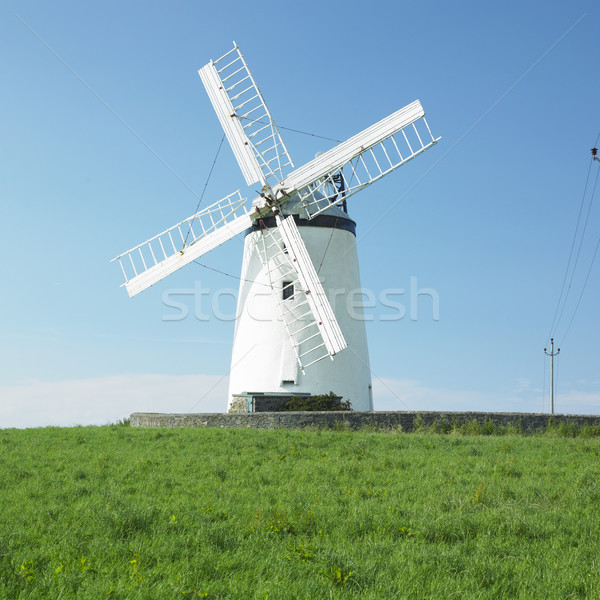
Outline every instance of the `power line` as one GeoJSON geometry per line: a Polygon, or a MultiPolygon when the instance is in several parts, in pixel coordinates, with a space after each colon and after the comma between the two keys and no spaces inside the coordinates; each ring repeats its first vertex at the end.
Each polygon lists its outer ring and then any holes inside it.
{"type": "MultiPolygon", "coordinates": [[[[561,317],[565,306],[571,283],[572,276],[561,309],[561,302],[563,299],[563,295],[567,278],[570,270],[571,262],[577,236],[586,196],[593,160],[592,156],[589,166],[581,202],[575,230],[574,232],[568,260],[564,275],[560,293],[551,326],[548,334],[547,339],[551,337],[555,331],[555,322],[558,328],[558,323],[556,322],[559,309],[561,317]]],[[[573,274],[575,269],[575,264],[573,268],[573,274]]],[[[579,249],[581,248],[581,243],[579,249]]]]}
{"type": "MultiPolygon", "coordinates": [[[[566,330],[561,339],[562,339],[563,343],[570,330],[572,324],[576,315],[584,293],[600,246],[600,238],[599,238],[594,251],[585,279],[572,315],[566,330]]],[[[600,171],[598,168],[590,202],[590,206],[594,199],[597,187],[600,171]]],[[[600,138],[600,133],[598,137],[600,138]]]]}
{"type": "Polygon", "coordinates": [[[589,278],[596,256],[600,247],[600,239],[599,237],[589,268],[579,297],[572,316],[566,331],[565,332],[562,337],[563,343],[569,332],[574,319],[578,309],[589,278]]]}
{"type": "MultiPolygon", "coordinates": [[[[555,393],[557,386],[554,377],[554,357],[559,355],[560,349],[554,352],[554,335],[558,328],[563,315],[579,259],[596,191],[600,168],[596,175],[576,256],[571,272],[570,270],[573,253],[579,229],[589,182],[592,164],[595,160],[600,161],[597,157],[597,145],[600,138],[599,132],[594,146],[591,150],[592,155],[587,174],[576,226],[571,246],[568,260],[556,308],[548,336],[550,340],[551,346],[550,354],[545,347],[543,352],[551,357],[550,388],[550,412],[554,415],[555,393]],[[570,271],[571,273],[566,291],[565,286],[570,271]]],[[[599,238],[575,307],[567,328],[562,338],[563,343],[568,335],[584,294],[600,245],[600,238],[599,238]]],[[[546,361],[544,360],[543,406],[545,409],[545,389],[546,361]]],[[[556,382],[558,381],[558,361],[557,359],[556,382]]]]}
{"type": "Polygon", "coordinates": [[[593,203],[596,187],[598,180],[598,174],[597,174],[592,194],[589,202],[584,225],[581,235],[577,252],[571,273],[568,286],[563,303],[556,325],[556,329],[558,329],[567,301],[576,270],[586,232],[593,203]]]}

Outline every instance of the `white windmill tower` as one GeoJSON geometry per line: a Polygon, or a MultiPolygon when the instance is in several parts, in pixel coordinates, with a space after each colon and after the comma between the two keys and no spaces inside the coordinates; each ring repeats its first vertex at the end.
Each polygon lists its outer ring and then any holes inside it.
{"type": "Polygon", "coordinates": [[[270,113],[235,41],[232,51],[200,68],[199,74],[248,185],[260,182],[262,189],[249,208],[239,190],[112,260],[119,261],[125,277],[125,287],[131,297],[239,234],[245,234],[243,260],[231,365],[228,408],[237,394],[322,394],[331,391],[351,402],[353,410],[372,410],[371,383],[365,325],[355,307],[349,312],[346,301],[348,293],[361,289],[355,239],[355,224],[346,213],[346,199],[431,147],[440,139],[432,135],[418,99],[299,168],[294,166],[270,113]]]}

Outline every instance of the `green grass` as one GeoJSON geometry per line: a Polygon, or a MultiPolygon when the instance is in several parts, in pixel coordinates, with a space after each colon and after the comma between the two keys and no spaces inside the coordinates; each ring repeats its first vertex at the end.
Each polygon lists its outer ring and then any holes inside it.
{"type": "Polygon", "coordinates": [[[329,431],[192,429],[158,430],[107,427],[0,430],[0,599],[133,599],[208,598],[233,599],[442,598],[600,598],[600,441],[594,437],[563,437],[568,434],[480,436],[454,434],[329,431]]]}

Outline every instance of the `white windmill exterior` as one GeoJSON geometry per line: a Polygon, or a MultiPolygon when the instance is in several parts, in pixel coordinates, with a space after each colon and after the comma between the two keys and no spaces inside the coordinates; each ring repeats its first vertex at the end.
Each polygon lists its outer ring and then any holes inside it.
{"type": "Polygon", "coordinates": [[[353,305],[361,287],[355,239],[355,225],[346,212],[346,199],[431,147],[440,139],[432,135],[418,99],[296,170],[260,92],[236,43],[231,51],[198,71],[248,186],[260,182],[262,189],[249,208],[238,190],[165,231],[113,259],[120,263],[129,295],[133,296],[237,235],[245,233],[244,248],[230,376],[228,408],[237,394],[322,394],[331,391],[351,402],[353,410],[373,410],[366,330],[361,307],[353,305]]]}

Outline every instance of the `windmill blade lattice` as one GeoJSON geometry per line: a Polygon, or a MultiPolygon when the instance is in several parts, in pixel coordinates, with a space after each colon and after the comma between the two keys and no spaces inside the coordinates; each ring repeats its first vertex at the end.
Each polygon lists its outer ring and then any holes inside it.
{"type": "Polygon", "coordinates": [[[122,269],[125,280],[124,284],[130,297],[134,296],[179,269],[242,232],[251,226],[250,216],[244,206],[245,200],[238,190],[161,233],[114,258],[111,262],[118,261],[122,269]]]}
{"type": "Polygon", "coordinates": [[[282,219],[277,216],[277,227],[268,228],[261,222],[261,237],[256,246],[260,259],[268,274],[269,282],[278,305],[282,319],[300,367],[302,371],[309,366],[326,358],[330,358],[348,346],[347,345],[305,246],[292,216],[282,219]]]}
{"type": "Polygon", "coordinates": [[[234,48],[222,57],[207,64],[198,71],[217,115],[248,185],[261,181],[262,185],[273,185],[284,178],[284,169],[294,166],[292,161],[262,96],[235,41],[234,48]]]}
{"type": "Polygon", "coordinates": [[[434,138],[424,116],[424,111],[419,101],[417,100],[321,155],[293,172],[274,189],[274,193],[289,196],[298,195],[301,200],[300,204],[312,218],[330,208],[331,204],[340,204],[346,199],[405,164],[435,144],[441,138],[434,138]]]}

